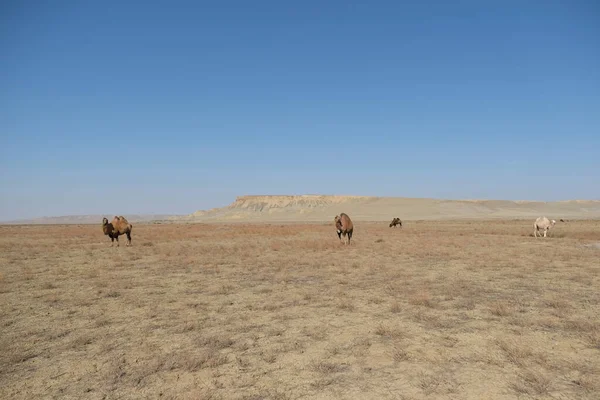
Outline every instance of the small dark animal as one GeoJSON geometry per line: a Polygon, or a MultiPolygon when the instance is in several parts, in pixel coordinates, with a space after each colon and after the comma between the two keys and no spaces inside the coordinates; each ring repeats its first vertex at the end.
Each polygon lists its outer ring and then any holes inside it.
{"type": "Polygon", "coordinates": [[[396,227],[398,224],[402,229],[402,222],[399,218],[395,217],[397,218],[393,218],[392,222],[390,223],[389,227],[396,227]]]}
{"type": "Polygon", "coordinates": [[[334,222],[336,229],[337,234],[341,242],[341,237],[344,236],[344,244],[350,244],[353,232],[353,224],[349,216],[345,213],[341,213],[338,217],[338,215],[334,218],[334,222]]]}
{"type": "Polygon", "coordinates": [[[111,238],[111,247],[116,239],[117,242],[117,246],[119,246],[118,236],[125,234],[127,237],[127,246],[131,245],[131,239],[132,225],[122,216],[115,216],[110,224],[107,218],[103,218],[102,227],[104,234],[111,238]]]}

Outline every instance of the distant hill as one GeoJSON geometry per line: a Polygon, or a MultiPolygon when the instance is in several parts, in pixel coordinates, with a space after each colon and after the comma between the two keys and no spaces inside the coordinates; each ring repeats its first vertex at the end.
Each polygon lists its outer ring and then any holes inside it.
{"type": "MultiPolygon", "coordinates": [[[[101,224],[103,218],[105,217],[111,220],[114,214],[106,214],[102,215],[72,215],[66,216],[44,217],[0,222],[3,224],[97,224],[101,224]]],[[[138,222],[149,222],[154,221],[169,220],[178,216],[157,214],[144,214],[138,215],[132,214],[134,215],[125,215],[129,222],[133,223],[138,222]]]]}
{"type": "Polygon", "coordinates": [[[273,221],[328,221],[341,212],[347,213],[355,220],[386,221],[397,216],[404,220],[431,219],[531,218],[544,215],[556,219],[600,218],[600,200],[578,200],[551,202],[495,200],[444,200],[421,198],[308,195],[289,196],[285,195],[240,196],[231,204],[226,207],[197,212],[179,219],[196,222],[273,221]]]}
{"type": "MultiPolygon", "coordinates": [[[[263,196],[240,196],[230,205],[220,208],[197,211],[189,215],[142,214],[138,215],[124,215],[132,223],[159,221],[168,222],[316,222],[331,221],[335,215],[345,211],[354,221],[387,221],[397,216],[403,220],[523,218],[533,218],[544,216],[555,219],[600,219],[600,200],[577,200],[550,202],[495,200],[445,200],[420,198],[350,196],[328,195],[265,195],[263,196]]],[[[111,219],[114,214],[80,215],[48,217],[2,222],[6,224],[100,224],[104,216],[111,219]]]]}

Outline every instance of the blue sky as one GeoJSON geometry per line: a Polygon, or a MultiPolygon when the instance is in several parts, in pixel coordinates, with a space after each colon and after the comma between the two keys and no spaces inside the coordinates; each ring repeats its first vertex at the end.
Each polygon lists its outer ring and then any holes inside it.
{"type": "Polygon", "coordinates": [[[476,1],[370,2],[324,1],[117,2],[67,1],[52,2],[6,1],[0,4],[0,220],[50,215],[110,213],[184,213],[224,205],[243,194],[299,194],[310,193],[421,197],[558,200],[600,197],[600,4],[595,1],[476,1]]]}

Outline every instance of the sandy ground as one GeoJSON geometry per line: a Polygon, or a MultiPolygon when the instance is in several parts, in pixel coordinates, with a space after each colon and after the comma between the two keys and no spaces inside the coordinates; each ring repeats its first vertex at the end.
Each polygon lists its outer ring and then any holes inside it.
{"type": "Polygon", "coordinates": [[[0,398],[11,399],[424,399],[599,399],[600,391],[600,221],[575,221],[557,225],[552,238],[533,239],[530,220],[508,221],[478,221],[410,222],[402,229],[388,228],[386,223],[357,223],[353,245],[341,246],[331,224],[200,224],[134,225],[133,247],[110,247],[110,240],[102,235],[100,226],[0,226],[0,398]]]}

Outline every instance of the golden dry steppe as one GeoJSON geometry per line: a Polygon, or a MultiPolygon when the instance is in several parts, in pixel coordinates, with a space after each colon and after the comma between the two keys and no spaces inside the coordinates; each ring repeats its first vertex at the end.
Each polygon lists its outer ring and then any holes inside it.
{"type": "MultiPolygon", "coordinates": [[[[99,224],[0,226],[0,398],[13,399],[574,399],[600,399],[600,220],[574,218],[575,213],[547,215],[552,218],[569,216],[564,223],[558,222],[547,239],[534,238],[532,218],[412,218],[408,212],[387,212],[404,220],[404,228],[388,228],[388,221],[365,221],[357,214],[352,245],[341,245],[331,220],[313,223],[299,220],[276,223],[249,221],[193,223],[191,218],[165,223],[133,223],[133,247],[111,247],[99,224]]],[[[336,208],[352,215],[352,206],[336,208]]]]}

